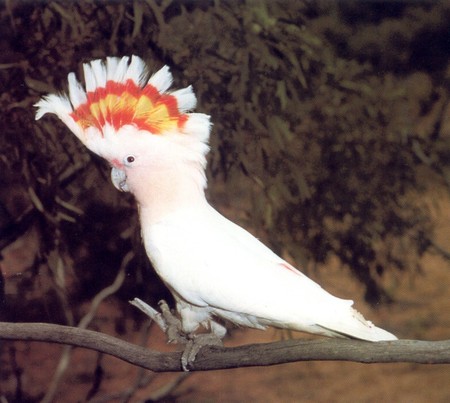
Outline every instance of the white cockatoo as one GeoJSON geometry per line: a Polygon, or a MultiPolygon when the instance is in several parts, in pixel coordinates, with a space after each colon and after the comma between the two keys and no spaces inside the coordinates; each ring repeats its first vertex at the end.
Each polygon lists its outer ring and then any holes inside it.
{"type": "Polygon", "coordinates": [[[226,332],[221,318],[240,326],[262,329],[271,326],[335,337],[348,337],[371,341],[396,340],[394,335],[373,325],[352,307],[353,301],[334,297],[283,259],[278,256],[247,231],[227,219],[210,206],[205,196],[206,180],[205,172],[210,126],[209,115],[189,112],[196,106],[196,99],[191,86],[168,93],[173,78],[167,65],[149,78],[146,65],[138,56],[93,61],[84,65],[85,89],[80,85],[73,72],[68,75],[69,95],[47,95],[37,103],[37,120],[47,113],[56,114],[88,149],[107,160],[112,167],[112,181],[119,190],[131,192],[135,196],[138,206],[143,239],[147,253],[155,269],[175,298],[177,311],[181,320],[181,331],[190,338],[200,326],[210,329],[212,335],[222,339],[226,332]]]}

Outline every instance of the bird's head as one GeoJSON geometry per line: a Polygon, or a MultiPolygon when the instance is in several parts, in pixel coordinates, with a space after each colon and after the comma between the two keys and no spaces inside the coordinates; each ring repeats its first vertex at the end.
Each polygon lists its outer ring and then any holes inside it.
{"type": "Polygon", "coordinates": [[[85,88],[77,81],[74,72],[68,75],[68,94],[51,94],[44,97],[35,105],[38,109],[36,115],[37,120],[47,113],[55,113],[86,147],[109,162],[112,167],[112,179],[115,186],[122,191],[133,191],[128,178],[135,172],[138,177],[139,168],[151,169],[161,171],[185,164],[196,164],[203,170],[205,166],[210,128],[209,115],[188,112],[196,106],[196,99],[191,86],[172,92],[167,92],[172,83],[172,76],[167,65],[149,77],[146,65],[138,56],[118,58],[109,57],[105,61],[97,60],[84,64],[85,88]]]}

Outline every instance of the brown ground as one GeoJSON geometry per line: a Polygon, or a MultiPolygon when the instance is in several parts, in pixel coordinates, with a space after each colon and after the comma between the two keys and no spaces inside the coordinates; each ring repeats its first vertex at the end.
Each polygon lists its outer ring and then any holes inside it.
{"type": "MultiPolygon", "coordinates": [[[[189,374],[171,394],[180,402],[237,402],[254,400],[264,402],[416,402],[450,402],[450,365],[386,364],[365,364],[334,362],[302,362],[271,367],[234,369],[189,374]]],[[[397,334],[400,338],[434,340],[449,338],[450,284],[449,262],[436,255],[428,254],[423,259],[424,272],[416,276],[405,275],[391,279],[392,287],[396,288],[396,301],[390,307],[384,306],[374,311],[363,302],[361,286],[333,263],[318,276],[313,277],[327,289],[337,295],[354,299],[358,309],[377,324],[397,334]]],[[[62,347],[48,344],[16,342],[3,344],[1,360],[3,376],[0,380],[0,394],[12,396],[17,387],[17,378],[11,372],[11,346],[16,348],[15,358],[18,368],[24,369],[20,377],[22,390],[28,395],[34,397],[41,396],[47,390],[57,363],[62,347]]],[[[95,352],[75,348],[67,372],[58,390],[56,401],[69,403],[86,401],[86,395],[92,386],[93,374],[98,357],[95,352]]],[[[112,395],[132,387],[138,374],[138,369],[115,358],[103,356],[101,361],[105,374],[99,390],[92,401],[119,402],[112,395]]],[[[33,250],[32,236],[18,242],[5,253],[6,259],[1,263],[3,272],[11,280],[27,260],[28,253],[33,250]]],[[[128,401],[137,402],[155,397],[160,388],[177,379],[180,374],[153,374],[144,370],[144,377],[148,384],[134,394],[128,401]]],[[[236,330],[227,341],[227,346],[275,340],[287,335],[270,328],[267,332],[251,330],[236,330]]],[[[116,334],[114,330],[115,319],[119,314],[114,300],[103,304],[93,324],[108,334],[116,334]]],[[[446,246],[450,237],[450,203],[446,198],[433,213],[439,222],[437,236],[440,244],[446,246]]],[[[164,338],[159,329],[153,328],[148,341],[148,347],[162,350],[172,348],[165,345],[164,338]]],[[[139,343],[139,333],[134,330],[130,319],[126,325],[127,333],[118,337],[139,343]]],[[[17,400],[25,401],[24,395],[17,400]]]]}

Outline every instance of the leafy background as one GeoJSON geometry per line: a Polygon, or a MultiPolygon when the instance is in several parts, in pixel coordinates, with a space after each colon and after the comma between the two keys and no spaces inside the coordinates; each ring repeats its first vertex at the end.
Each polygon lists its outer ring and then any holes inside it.
{"type": "Polygon", "coordinates": [[[107,165],[84,149],[60,122],[49,116],[35,123],[33,104],[44,94],[66,88],[67,72],[74,71],[81,77],[81,63],[96,58],[137,54],[147,60],[153,71],[168,63],[178,88],[192,83],[199,100],[198,110],[210,114],[214,123],[209,162],[209,198],[219,209],[263,239],[267,244],[310,274],[327,271],[327,262],[337,259],[365,288],[365,299],[371,303],[396,301],[398,283],[421,273],[421,256],[430,250],[448,258],[450,253],[436,241],[432,213],[435,200],[448,192],[450,184],[450,106],[449,99],[450,7],[448,2],[210,1],[1,1],[0,48],[0,167],[0,246],[1,250],[26,235],[36,240],[27,270],[12,276],[5,267],[0,289],[2,319],[14,321],[35,320],[77,324],[83,312],[79,308],[112,282],[122,267],[126,275],[117,294],[120,316],[115,327],[121,329],[125,317],[140,317],[125,305],[128,299],[139,296],[153,303],[170,296],[153,273],[142,248],[133,198],[119,193],[110,185],[107,165]]]}

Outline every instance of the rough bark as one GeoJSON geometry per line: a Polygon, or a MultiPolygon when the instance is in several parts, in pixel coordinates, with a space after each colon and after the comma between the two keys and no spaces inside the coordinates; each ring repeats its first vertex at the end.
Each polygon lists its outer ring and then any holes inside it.
{"type": "MultiPolygon", "coordinates": [[[[354,340],[334,339],[319,339],[315,340],[292,340],[258,344],[245,345],[237,347],[203,347],[190,369],[200,371],[253,366],[264,366],[301,361],[350,361],[364,363],[383,363],[406,362],[426,364],[439,364],[450,363],[450,340],[436,341],[402,340],[391,342],[380,342],[374,343],[354,340]]],[[[14,323],[0,322],[0,339],[9,340],[34,341],[64,344],[86,348],[111,355],[137,366],[157,372],[166,372],[181,371],[181,352],[163,353],[138,346],[102,333],[73,327],[41,323],[14,323]]]]}

